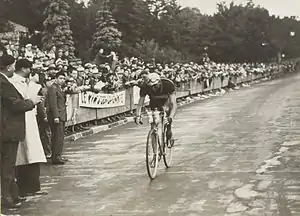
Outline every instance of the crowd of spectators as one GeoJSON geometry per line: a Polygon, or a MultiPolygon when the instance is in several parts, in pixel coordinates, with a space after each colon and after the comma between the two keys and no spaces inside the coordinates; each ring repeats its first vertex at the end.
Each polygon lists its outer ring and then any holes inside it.
{"type": "MultiPolygon", "coordinates": [[[[138,84],[141,73],[156,72],[162,76],[171,79],[177,87],[184,82],[188,82],[192,80],[203,81],[211,79],[215,77],[234,77],[245,76],[251,74],[260,74],[269,73],[278,69],[278,63],[235,63],[231,64],[225,63],[216,63],[208,60],[201,64],[192,62],[183,64],[181,63],[156,63],[155,60],[146,63],[142,60],[134,57],[130,58],[126,58],[119,60],[115,52],[105,55],[103,49],[100,49],[93,61],[85,63],[80,59],[74,57],[73,53],[59,49],[54,46],[47,52],[40,50],[36,45],[28,44],[24,47],[15,46],[7,43],[4,47],[8,53],[18,59],[25,58],[33,62],[33,74],[40,77],[40,81],[45,82],[53,80],[57,72],[62,71],[67,74],[66,87],[69,93],[76,93],[87,90],[106,93],[112,93],[123,89],[134,84],[138,84]]],[[[293,67],[291,63],[280,65],[283,67],[293,67]]]]}

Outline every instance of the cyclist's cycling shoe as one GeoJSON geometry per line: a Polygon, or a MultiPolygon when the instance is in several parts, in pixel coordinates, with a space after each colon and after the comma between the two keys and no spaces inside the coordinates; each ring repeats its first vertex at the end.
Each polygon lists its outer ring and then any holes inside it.
{"type": "Polygon", "coordinates": [[[175,139],[173,137],[172,131],[168,128],[166,132],[167,147],[170,148],[172,148],[174,145],[175,139]]]}
{"type": "Polygon", "coordinates": [[[172,138],[168,140],[170,141],[167,142],[167,146],[168,148],[172,148],[174,146],[175,140],[176,139],[172,138]]]}

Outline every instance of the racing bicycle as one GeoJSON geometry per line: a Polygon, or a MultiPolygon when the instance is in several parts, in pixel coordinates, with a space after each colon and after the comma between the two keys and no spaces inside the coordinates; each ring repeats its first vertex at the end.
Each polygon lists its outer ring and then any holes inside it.
{"type": "Polygon", "coordinates": [[[148,175],[151,180],[155,179],[159,163],[162,157],[166,168],[170,168],[172,161],[172,149],[175,143],[168,139],[166,135],[168,123],[167,119],[167,115],[165,111],[159,111],[156,109],[153,111],[146,111],[149,119],[149,123],[151,127],[148,133],[146,145],[146,163],[147,171],[148,175]]]}

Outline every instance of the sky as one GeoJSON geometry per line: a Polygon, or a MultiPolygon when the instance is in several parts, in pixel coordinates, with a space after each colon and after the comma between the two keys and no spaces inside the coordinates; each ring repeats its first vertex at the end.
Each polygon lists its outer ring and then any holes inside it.
{"type": "MultiPolygon", "coordinates": [[[[300,0],[253,0],[253,2],[257,5],[259,5],[267,9],[271,15],[279,15],[280,17],[289,16],[300,16],[300,0]]],[[[201,13],[209,14],[213,14],[216,10],[216,4],[221,1],[221,0],[181,0],[177,0],[180,5],[183,6],[196,7],[200,9],[201,13]]],[[[228,3],[228,4],[232,1],[236,4],[243,4],[247,1],[245,0],[222,0],[228,3]]]]}

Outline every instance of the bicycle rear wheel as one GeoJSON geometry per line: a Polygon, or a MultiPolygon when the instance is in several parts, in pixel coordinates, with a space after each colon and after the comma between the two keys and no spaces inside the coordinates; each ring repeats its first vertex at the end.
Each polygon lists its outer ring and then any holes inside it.
{"type": "Polygon", "coordinates": [[[165,124],[163,134],[163,152],[164,152],[163,156],[165,167],[168,168],[171,166],[172,162],[172,150],[173,146],[171,144],[169,139],[168,141],[166,134],[167,130],[167,126],[165,124]]]}
{"type": "Polygon", "coordinates": [[[159,144],[158,141],[159,138],[157,133],[156,133],[154,129],[151,129],[148,134],[146,146],[146,163],[147,171],[148,175],[151,180],[155,179],[157,171],[158,165],[159,144]]]}

